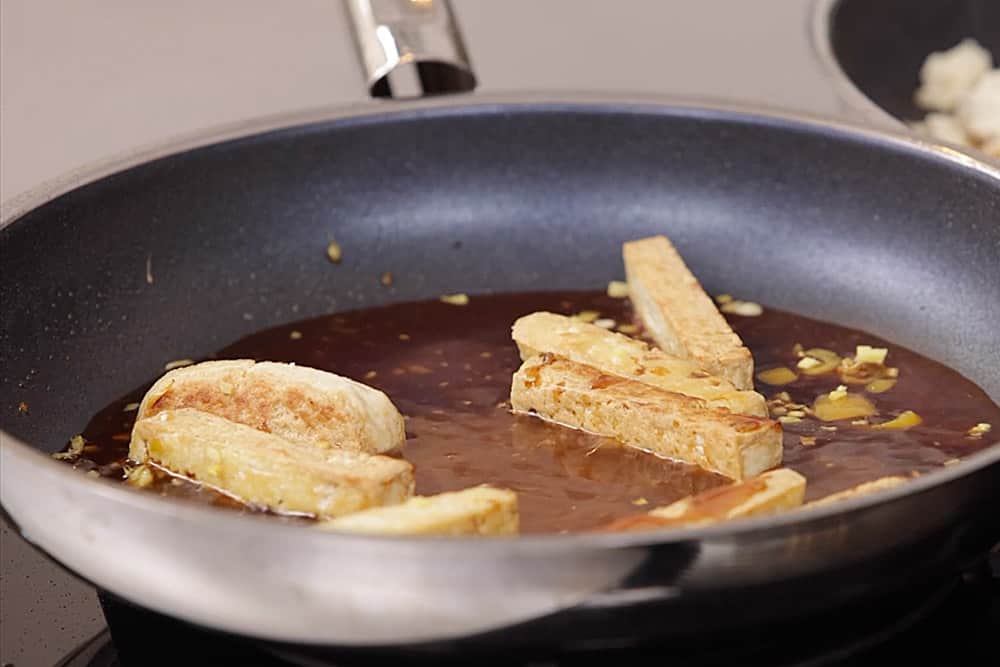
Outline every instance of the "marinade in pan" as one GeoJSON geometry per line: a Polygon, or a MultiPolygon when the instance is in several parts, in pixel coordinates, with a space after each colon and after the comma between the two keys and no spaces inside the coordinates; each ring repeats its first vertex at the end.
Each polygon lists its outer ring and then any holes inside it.
{"type": "MultiPolygon", "coordinates": [[[[400,454],[416,466],[416,493],[426,495],[488,482],[518,492],[522,533],[582,531],[727,483],[725,477],[619,445],[614,441],[510,413],[508,402],[511,376],[521,362],[509,331],[516,318],[535,311],[575,314],[591,311],[587,317],[634,334],[629,300],[612,298],[601,292],[541,292],[472,296],[464,306],[432,300],[340,313],[257,332],[219,351],[214,358],[246,358],[297,363],[347,376],[385,391],[406,419],[407,440],[400,454]]],[[[781,365],[797,373],[798,379],[782,386],[757,382],[756,389],[768,398],[774,417],[784,417],[784,464],[808,477],[807,501],[886,475],[917,475],[948,464],[991,443],[990,433],[977,437],[968,431],[978,423],[1000,424],[1000,408],[976,385],[945,366],[869,334],[765,307],[758,316],[726,315],[729,322],[753,353],[758,373],[781,365]],[[842,383],[836,372],[809,376],[797,370],[800,349],[820,348],[850,357],[858,344],[889,348],[888,366],[898,369],[897,378],[864,394],[878,411],[867,419],[848,419],[826,422],[801,409],[842,383]],[[874,429],[870,424],[885,422],[908,410],[920,415],[921,424],[904,429],[874,429]]],[[[147,387],[140,388],[98,412],[82,432],[86,446],[73,465],[94,474],[121,478],[135,412],[127,409],[140,400],[147,387]]],[[[211,490],[174,478],[162,477],[152,487],[161,494],[251,510],[211,490]]]]}

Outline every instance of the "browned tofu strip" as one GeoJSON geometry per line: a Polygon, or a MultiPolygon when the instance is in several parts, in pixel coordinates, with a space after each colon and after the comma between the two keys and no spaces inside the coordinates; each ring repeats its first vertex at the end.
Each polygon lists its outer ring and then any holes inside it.
{"type": "Polygon", "coordinates": [[[736,413],[766,417],[768,415],[764,397],[756,392],[739,390],[728,380],[722,377],[711,375],[691,360],[674,357],[639,340],[561,315],[545,312],[537,312],[517,319],[512,330],[512,336],[518,346],[523,360],[541,353],[555,354],[577,363],[587,364],[607,373],[618,375],[663,389],[702,399],[711,407],[724,408],[736,413]]]}
{"type": "Polygon", "coordinates": [[[383,392],[350,379],[317,369],[285,363],[263,362],[244,359],[209,361],[170,371],[158,380],[145,395],[139,408],[137,419],[143,419],[164,410],[191,408],[214,414],[279,436],[297,444],[323,449],[338,448],[371,453],[381,453],[397,448],[405,440],[403,418],[383,392]]]}
{"type": "Polygon", "coordinates": [[[612,522],[600,530],[606,532],[612,532],[715,523],[741,518],[774,514],[801,506],[806,488],[806,478],[792,470],[783,467],[741,482],[712,489],[680,500],[667,506],[655,509],[645,514],[628,517],[612,522]]]}
{"type": "Polygon", "coordinates": [[[177,474],[208,485],[245,502],[266,507],[276,512],[301,513],[330,518],[372,507],[400,503],[412,496],[414,485],[413,466],[397,458],[336,449],[320,450],[291,443],[279,437],[194,409],[166,410],[135,423],[128,457],[138,463],[150,463],[177,474]]]}
{"type": "Polygon", "coordinates": [[[632,303],[647,329],[661,349],[674,356],[690,359],[711,373],[727,378],[739,389],[753,389],[753,360],[749,351],[730,327],[669,240],[662,235],[624,243],[623,255],[632,303]]]}
{"type": "Polygon", "coordinates": [[[496,536],[517,534],[519,521],[517,497],[513,491],[485,486],[479,486],[458,491],[429,496],[414,497],[399,505],[370,509],[321,523],[318,527],[325,530],[394,535],[467,535],[496,536]]]}
{"type": "Polygon", "coordinates": [[[906,482],[908,478],[901,476],[887,476],[871,481],[862,483],[854,487],[849,488],[823,497],[805,504],[804,507],[811,507],[822,506],[842,501],[851,498],[861,496],[870,495],[886,489],[893,488],[906,482]]]}
{"type": "Polygon", "coordinates": [[[737,480],[751,477],[780,464],[782,456],[782,432],[779,424],[769,419],[736,414],[707,406],[703,400],[664,390],[618,376],[606,374],[592,367],[550,355],[541,355],[524,362],[513,378],[510,403],[516,412],[536,414],[544,419],[597,434],[616,438],[624,444],[695,464],[737,480]]]}

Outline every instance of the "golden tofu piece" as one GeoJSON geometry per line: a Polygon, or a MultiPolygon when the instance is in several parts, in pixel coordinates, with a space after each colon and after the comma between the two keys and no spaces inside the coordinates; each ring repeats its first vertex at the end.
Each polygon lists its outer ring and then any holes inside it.
{"type": "Polygon", "coordinates": [[[606,374],[595,368],[551,355],[539,355],[524,362],[512,379],[511,405],[516,412],[536,414],[546,420],[617,439],[624,444],[697,465],[737,480],[748,478],[780,464],[782,457],[782,430],[778,423],[766,418],[741,415],[709,407],[704,400],[665,390],[615,375],[606,374]]]}
{"type": "Polygon", "coordinates": [[[711,375],[691,360],[674,357],[639,340],[561,315],[545,312],[537,312],[518,319],[513,326],[512,335],[524,360],[541,353],[550,353],[577,363],[586,364],[606,373],[614,374],[663,389],[702,399],[711,407],[727,409],[735,413],[767,417],[765,398],[756,392],[740,390],[727,379],[711,375]]]}
{"type": "Polygon", "coordinates": [[[163,411],[135,422],[128,457],[138,463],[150,463],[171,472],[205,484],[244,502],[265,507],[276,512],[309,514],[322,518],[330,518],[369,508],[400,503],[412,496],[414,488],[413,465],[401,459],[346,450],[305,447],[268,433],[201,411],[185,408],[163,411]]]}
{"type": "Polygon", "coordinates": [[[691,360],[711,373],[728,379],[739,389],[753,389],[753,360],[750,352],[730,327],[669,240],[663,235],[624,243],[623,255],[632,304],[659,347],[670,355],[691,360]]]}
{"type": "Polygon", "coordinates": [[[906,482],[908,478],[901,476],[888,476],[862,483],[858,485],[823,497],[808,503],[803,507],[813,507],[827,505],[851,498],[859,496],[869,495],[884,490],[898,486],[906,482]]]}
{"type": "Polygon", "coordinates": [[[336,448],[371,453],[381,453],[398,448],[405,438],[403,417],[384,393],[368,386],[328,372],[292,364],[244,360],[206,361],[168,372],[155,383],[143,398],[136,418],[140,420],[166,410],[193,408],[279,436],[293,443],[325,449],[336,448]]]}
{"type": "Polygon", "coordinates": [[[680,500],[667,506],[652,510],[646,514],[622,518],[601,529],[607,531],[619,531],[681,526],[701,525],[748,517],[775,514],[801,506],[806,488],[806,477],[790,469],[780,468],[741,482],[712,489],[680,500]]]}
{"type": "Polygon", "coordinates": [[[392,535],[480,535],[487,536],[514,535],[518,533],[519,519],[516,495],[513,491],[485,486],[472,488],[425,497],[418,496],[398,505],[366,510],[321,523],[318,527],[329,530],[392,535]]]}
{"type": "Polygon", "coordinates": [[[712,489],[649,512],[652,516],[685,523],[708,523],[746,517],[773,514],[800,506],[803,502],[807,481],[804,476],[788,468],[780,468],[763,473],[756,477],[734,484],[712,489]]]}

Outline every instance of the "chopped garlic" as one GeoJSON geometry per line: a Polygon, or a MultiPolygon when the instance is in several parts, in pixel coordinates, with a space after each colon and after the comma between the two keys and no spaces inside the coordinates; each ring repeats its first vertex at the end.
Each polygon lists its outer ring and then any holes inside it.
{"type": "Polygon", "coordinates": [[[146,465],[140,465],[130,469],[126,473],[126,479],[129,484],[141,488],[151,485],[155,481],[154,476],[150,468],[146,465]]]}
{"type": "Polygon", "coordinates": [[[917,132],[927,135],[933,138],[963,146],[969,146],[973,145],[965,129],[959,119],[948,113],[933,112],[927,114],[922,124],[916,128],[917,132]]]}
{"type": "Polygon", "coordinates": [[[455,294],[450,294],[442,295],[439,300],[444,303],[457,306],[464,306],[469,304],[469,296],[464,293],[457,293],[455,294]]]}
{"type": "Polygon", "coordinates": [[[82,435],[76,435],[71,438],[67,451],[54,453],[52,457],[58,460],[73,460],[80,456],[83,453],[86,442],[82,435]]]}
{"type": "Polygon", "coordinates": [[[847,387],[844,385],[837,385],[839,386],[828,394],[830,401],[837,401],[846,398],[848,391],[847,387]]]}
{"type": "Polygon", "coordinates": [[[797,367],[804,370],[812,368],[821,365],[822,362],[815,358],[814,357],[804,356],[797,362],[797,367]]]}
{"type": "Polygon", "coordinates": [[[991,69],[992,60],[990,52],[973,39],[965,39],[952,48],[930,54],[923,63],[919,73],[921,84],[915,95],[916,104],[923,109],[945,111],[952,111],[975,85],[991,69]]]}
{"type": "Polygon", "coordinates": [[[608,318],[594,320],[593,324],[599,327],[610,330],[615,328],[616,324],[615,320],[608,318]]]}
{"type": "Polygon", "coordinates": [[[194,364],[194,361],[190,359],[177,359],[179,360],[170,361],[164,365],[164,370],[167,371],[187,366],[194,364]]]}
{"type": "Polygon", "coordinates": [[[735,298],[729,294],[720,294],[715,297],[716,304],[723,305],[732,302],[735,298]]]}
{"type": "Polygon", "coordinates": [[[329,260],[334,263],[340,263],[342,259],[342,250],[340,245],[335,241],[331,241],[327,247],[326,253],[329,260]]]}
{"type": "Polygon", "coordinates": [[[856,363],[865,363],[879,365],[884,364],[888,352],[888,348],[877,348],[866,345],[857,345],[856,350],[855,359],[856,363]]]}
{"type": "Polygon", "coordinates": [[[628,283],[623,281],[613,280],[608,283],[607,290],[607,295],[612,298],[619,298],[619,299],[628,297],[630,293],[628,283]]]}
{"type": "Polygon", "coordinates": [[[975,140],[983,142],[994,139],[1000,138],[1000,69],[996,69],[983,75],[965,98],[960,101],[957,110],[957,117],[963,127],[975,140]]]}
{"type": "Polygon", "coordinates": [[[811,358],[820,362],[817,366],[809,362],[799,367],[806,375],[813,376],[821,375],[835,370],[840,365],[842,360],[836,352],[823,348],[809,348],[803,352],[803,358],[811,358]]]}
{"type": "Polygon", "coordinates": [[[737,315],[745,317],[753,317],[760,316],[763,312],[762,306],[758,303],[746,301],[731,301],[721,305],[720,311],[724,313],[737,315]]]}
{"type": "Polygon", "coordinates": [[[984,422],[977,424],[968,430],[967,435],[974,438],[980,438],[987,433],[991,431],[992,425],[984,422]]]}
{"type": "Polygon", "coordinates": [[[598,311],[590,310],[584,310],[570,317],[571,319],[587,323],[592,323],[600,317],[600,313],[598,311]]]}

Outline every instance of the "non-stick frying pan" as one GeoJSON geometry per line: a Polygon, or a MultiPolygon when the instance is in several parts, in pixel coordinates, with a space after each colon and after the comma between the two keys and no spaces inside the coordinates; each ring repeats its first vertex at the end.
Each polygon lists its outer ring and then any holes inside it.
{"type": "Polygon", "coordinates": [[[160,373],[166,359],[204,356],[253,330],[328,312],[447,293],[597,287],[620,272],[619,243],[649,233],[668,232],[711,291],[733,291],[777,307],[871,331],[949,364],[1000,400],[1000,171],[948,149],[833,122],[756,111],[637,100],[472,96],[281,118],[131,160],[94,181],[93,173],[41,193],[1,228],[3,329],[0,335],[3,507],[29,540],[93,584],[134,603],[211,628],[278,643],[284,651],[315,652],[329,646],[559,650],[672,638],[679,643],[705,632],[773,634],[774,628],[947,578],[1000,539],[1000,448],[994,447],[886,493],[833,506],[717,527],[633,534],[530,537],[511,540],[409,539],[336,535],[160,498],[82,475],[49,458],[98,408],[160,373]],[[346,248],[342,264],[333,268],[324,255],[331,234],[346,248]],[[388,267],[405,277],[389,292],[371,278],[388,267]]]}

